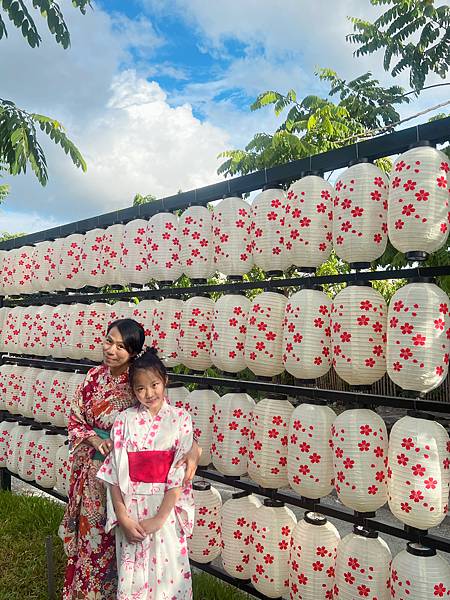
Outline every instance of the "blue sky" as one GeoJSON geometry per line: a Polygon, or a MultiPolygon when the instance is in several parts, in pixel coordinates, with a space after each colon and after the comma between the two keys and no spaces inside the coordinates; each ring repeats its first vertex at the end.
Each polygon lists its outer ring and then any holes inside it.
{"type": "MultiPolygon", "coordinates": [[[[12,190],[7,202],[0,208],[0,230],[31,232],[130,205],[135,193],[152,193],[159,197],[217,182],[218,154],[226,149],[242,147],[257,132],[275,130],[277,121],[271,108],[251,113],[248,105],[262,90],[273,89],[285,92],[293,86],[300,96],[325,92],[325,87],[313,76],[316,66],[330,66],[347,78],[353,78],[370,69],[385,84],[393,82],[382,70],[380,54],[356,60],[353,55],[354,48],[345,41],[345,35],[352,31],[347,15],[373,17],[377,13],[367,0],[250,0],[229,0],[225,3],[212,0],[97,0],[84,17],[67,3],[62,3],[72,39],[71,49],[64,51],[46,34],[41,48],[34,50],[27,47],[18,33],[11,27],[8,39],[0,41],[3,59],[0,64],[1,97],[13,99],[19,106],[60,119],[88,162],[88,173],[77,171],[61,150],[43,141],[49,164],[50,182],[43,189],[32,175],[9,178],[12,190]]],[[[406,116],[446,98],[447,94],[444,88],[421,98],[402,112],[406,116]]],[[[406,86],[406,77],[394,81],[406,86]]]]}

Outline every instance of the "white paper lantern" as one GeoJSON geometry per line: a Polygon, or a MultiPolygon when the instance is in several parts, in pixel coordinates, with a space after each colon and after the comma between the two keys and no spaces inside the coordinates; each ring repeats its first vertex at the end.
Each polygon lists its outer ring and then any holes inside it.
{"type": "Polygon", "coordinates": [[[211,338],[211,324],[214,307],[214,303],[212,299],[206,297],[194,296],[184,302],[182,318],[181,321],[179,343],[180,356],[182,364],[191,369],[198,371],[203,371],[211,366],[212,362],[210,354],[211,338]]]}
{"type": "Polygon", "coordinates": [[[247,453],[252,413],[256,403],[247,393],[240,393],[229,393],[216,399],[213,408],[214,412],[211,449],[212,461],[216,469],[224,475],[233,476],[241,476],[247,472],[247,453]]]}
{"type": "Polygon", "coordinates": [[[119,301],[107,307],[106,323],[107,327],[111,323],[116,320],[123,319],[134,319],[134,312],[137,305],[133,302],[119,301]]]}
{"type": "Polygon", "coordinates": [[[68,419],[70,412],[72,404],[75,398],[77,388],[83,383],[85,379],[85,375],[81,373],[70,373],[68,379],[66,386],[66,419],[68,419]]]}
{"type": "Polygon", "coordinates": [[[148,258],[148,271],[149,277],[158,281],[167,283],[176,281],[182,274],[183,270],[181,263],[181,246],[180,235],[177,216],[171,213],[162,212],[152,216],[148,224],[148,235],[149,239],[148,258]]]}
{"type": "Polygon", "coordinates": [[[394,163],[390,181],[388,221],[389,237],[394,247],[405,254],[410,260],[424,260],[426,256],[444,246],[449,235],[450,219],[448,188],[448,173],[450,169],[448,157],[442,152],[432,147],[422,146],[411,149],[400,155],[394,163]]]}
{"type": "Polygon", "coordinates": [[[389,377],[403,389],[421,392],[427,392],[439,386],[447,376],[450,350],[450,324],[449,301],[444,291],[433,283],[409,283],[398,290],[392,298],[389,306],[388,319],[387,368],[389,377]]]}
{"type": "Polygon", "coordinates": [[[193,492],[195,507],[195,519],[192,537],[188,539],[189,558],[200,563],[209,563],[220,555],[221,549],[221,516],[222,502],[220,494],[217,490],[208,483],[204,482],[193,483],[193,492]]]}
{"type": "Polygon", "coordinates": [[[48,356],[48,334],[49,318],[54,307],[47,305],[45,305],[35,307],[31,314],[31,321],[26,342],[27,343],[26,354],[41,356],[48,356]]]}
{"type": "Polygon", "coordinates": [[[387,481],[389,506],[393,514],[406,525],[425,530],[439,525],[447,514],[450,479],[450,442],[448,433],[440,423],[427,419],[407,416],[397,421],[393,426],[390,434],[388,464],[388,476],[387,481]]]}
{"type": "Polygon", "coordinates": [[[95,361],[101,362],[103,355],[103,350],[102,343],[104,339],[106,331],[106,322],[109,311],[109,306],[105,303],[99,302],[95,302],[86,306],[83,324],[83,353],[85,358],[95,361]]]}
{"type": "Polygon", "coordinates": [[[18,353],[18,348],[20,332],[20,324],[23,307],[17,306],[8,311],[5,318],[4,325],[3,341],[4,343],[4,351],[11,353],[18,353]]]}
{"type": "Polygon", "coordinates": [[[17,258],[16,287],[17,285],[16,293],[21,295],[33,293],[34,289],[33,287],[32,272],[33,274],[31,255],[32,257],[33,247],[31,246],[23,246],[17,250],[17,258]]]}
{"type": "Polygon", "coordinates": [[[391,598],[398,600],[423,600],[448,597],[450,593],[450,568],[448,562],[442,557],[436,554],[436,550],[422,546],[416,543],[408,542],[407,549],[398,553],[392,561],[390,581],[391,591],[391,598]]]}
{"type": "Polygon", "coordinates": [[[100,228],[96,228],[86,232],[84,236],[84,250],[83,271],[81,279],[81,283],[82,287],[87,286],[99,288],[106,284],[105,278],[102,274],[102,248],[105,230],[100,228]]]}
{"type": "Polygon", "coordinates": [[[287,194],[288,206],[286,217],[286,235],[285,244],[290,263],[298,267],[304,267],[308,269],[317,267],[329,258],[332,248],[332,199],[334,195],[334,188],[320,176],[311,175],[294,182],[290,187],[287,194]]]}
{"type": "Polygon", "coordinates": [[[251,302],[244,295],[228,294],[221,297],[215,302],[211,328],[211,356],[213,364],[219,369],[228,373],[236,373],[246,368],[245,357],[245,340],[247,329],[247,320],[251,302]]]}
{"type": "Polygon", "coordinates": [[[58,435],[55,433],[48,431],[38,439],[35,456],[35,481],[41,486],[45,488],[53,488],[56,483],[56,459],[57,453],[64,440],[63,436],[58,435]]]}
{"type": "Polygon", "coordinates": [[[386,474],[386,458],[388,451],[388,439],[386,426],[382,418],[373,411],[368,409],[353,409],[342,412],[336,419],[331,429],[334,460],[334,471],[335,487],[341,503],[358,512],[372,512],[384,505],[387,499],[386,474]]]}
{"type": "Polygon", "coordinates": [[[18,340],[17,341],[17,352],[21,354],[30,354],[29,348],[30,344],[30,336],[33,323],[34,315],[37,310],[37,307],[24,306],[20,314],[19,331],[20,331],[18,340]]]}
{"type": "Polygon", "coordinates": [[[13,419],[6,419],[0,422],[0,468],[7,468],[8,451],[10,444],[10,435],[13,429],[17,426],[17,422],[13,419]]]}
{"type": "Polygon", "coordinates": [[[66,356],[76,360],[84,358],[84,321],[87,309],[87,305],[79,303],[75,303],[66,306],[67,311],[66,314],[67,321],[66,326],[66,332],[67,342],[64,351],[66,356]]]}
{"type": "Polygon", "coordinates": [[[386,361],[385,357],[386,337],[387,306],[385,300],[378,291],[367,286],[349,285],[335,296],[333,303],[331,320],[332,325],[333,365],[337,373],[343,380],[352,385],[369,385],[382,378],[386,371],[386,361]]]}
{"type": "Polygon", "coordinates": [[[59,371],[51,371],[50,384],[48,395],[47,410],[47,416],[50,423],[59,427],[63,427],[67,425],[66,417],[67,387],[68,380],[67,376],[69,374],[59,371]]]}
{"type": "Polygon", "coordinates": [[[55,488],[57,492],[67,497],[69,492],[70,482],[70,461],[68,441],[67,438],[57,451],[55,465],[56,477],[55,488]]]}
{"type": "Polygon", "coordinates": [[[36,378],[40,371],[40,369],[35,367],[27,367],[24,372],[21,397],[18,404],[18,409],[20,414],[27,418],[32,418],[33,414],[34,400],[35,400],[34,383],[36,378]]]}
{"type": "Polygon", "coordinates": [[[22,413],[20,409],[22,400],[25,394],[24,389],[24,384],[25,374],[28,368],[26,367],[15,365],[11,365],[11,368],[7,376],[6,385],[7,390],[5,399],[6,409],[10,414],[18,414],[22,413]]]}
{"type": "Polygon", "coordinates": [[[47,292],[64,289],[64,286],[59,276],[59,269],[63,244],[63,239],[59,238],[54,241],[39,242],[33,250],[32,257],[33,279],[32,281],[33,291],[47,292]]]}
{"type": "Polygon", "coordinates": [[[17,474],[26,481],[33,481],[35,478],[35,455],[36,453],[38,440],[43,436],[42,428],[38,425],[32,425],[23,437],[20,450],[20,455],[18,458],[17,474]]]}
{"type": "Polygon", "coordinates": [[[126,282],[122,273],[121,261],[122,253],[122,248],[124,233],[124,224],[114,224],[106,228],[103,237],[101,252],[101,279],[105,284],[112,285],[117,285],[126,282]]]}
{"type": "Polygon", "coordinates": [[[155,307],[153,313],[153,320],[151,325],[152,333],[152,344],[157,350],[159,356],[163,361],[167,368],[171,368],[180,364],[181,360],[179,351],[180,331],[184,302],[175,298],[166,298],[159,301],[155,307]]]}
{"type": "Polygon", "coordinates": [[[63,351],[65,336],[64,332],[66,324],[67,308],[63,305],[58,305],[49,309],[46,322],[47,327],[46,348],[46,355],[56,358],[60,358],[64,356],[65,350],[63,351]]]}
{"type": "Polygon", "coordinates": [[[251,525],[254,540],[251,549],[252,553],[251,560],[251,580],[256,590],[271,598],[276,598],[286,594],[289,587],[289,550],[291,535],[296,523],[296,518],[293,512],[282,503],[274,500],[265,499],[264,504],[257,508],[251,525]]]}
{"type": "Polygon", "coordinates": [[[24,437],[30,429],[30,426],[18,423],[10,432],[9,439],[7,443],[7,447],[8,451],[6,463],[7,468],[11,473],[18,474],[19,459],[24,437]]]}
{"type": "Polygon", "coordinates": [[[283,370],[282,357],[283,325],[284,314],[287,300],[283,294],[274,292],[262,292],[253,301],[248,316],[245,343],[245,361],[248,368],[255,374],[259,376],[271,377],[281,373],[283,370]]]}
{"type": "Polygon", "coordinates": [[[167,387],[166,390],[170,405],[188,410],[185,406],[185,400],[189,397],[190,393],[188,389],[180,382],[170,382],[167,387]]]}
{"type": "Polygon", "coordinates": [[[38,373],[32,385],[33,401],[33,418],[40,423],[50,423],[50,418],[49,414],[50,410],[49,397],[53,375],[52,371],[44,369],[41,369],[38,373]]]}
{"type": "Polygon", "coordinates": [[[342,259],[351,264],[369,263],[380,257],[385,252],[387,241],[387,214],[388,204],[387,200],[388,192],[387,178],[381,169],[371,163],[361,162],[345,170],[335,185],[336,195],[334,200],[333,217],[333,243],[336,254],[342,259]]]}
{"type": "Polygon", "coordinates": [[[287,463],[289,422],[293,411],[293,406],[283,397],[273,395],[258,402],[253,410],[251,424],[248,458],[248,475],[258,484],[266,488],[276,488],[288,486],[287,463]]]}
{"type": "Polygon", "coordinates": [[[85,239],[84,235],[74,233],[62,239],[58,272],[60,284],[63,289],[78,289],[84,285],[83,278],[83,267],[86,256],[84,248],[85,239]]]}
{"type": "Polygon", "coordinates": [[[2,364],[0,367],[0,411],[6,410],[7,385],[9,375],[12,366],[7,364],[2,364]]]}
{"type": "Polygon", "coordinates": [[[153,327],[154,313],[158,306],[159,302],[156,300],[143,300],[136,304],[135,303],[131,316],[131,318],[140,324],[144,328],[145,336],[145,344],[150,347],[155,347],[155,341],[156,333],[153,327]]]}
{"type": "Polygon", "coordinates": [[[6,295],[16,295],[18,292],[18,265],[19,249],[13,249],[8,251],[6,255],[4,255],[2,276],[3,282],[3,293],[6,295]]]}
{"type": "Polygon", "coordinates": [[[251,209],[248,203],[240,197],[231,196],[224,199],[214,207],[212,218],[213,234],[214,263],[217,270],[231,278],[240,278],[253,267],[253,246],[251,236],[251,209]]]}
{"type": "Polygon", "coordinates": [[[148,221],[141,219],[136,219],[127,223],[124,228],[123,239],[121,271],[125,283],[141,285],[148,283],[150,279],[148,272],[148,257],[149,253],[148,242],[148,221]]]}
{"type": "Polygon", "coordinates": [[[4,348],[4,338],[6,337],[5,328],[5,320],[8,313],[10,309],[6,307],[1,307],[0,310],[0,352],[3,352],[4,348]]]}
{"type": "Polygon", "coordinates": [[[317,513],[310,512],[293,528],[290,552],[289,569],[289,577],[290,599],[295,600],[327,600],[333,596],[335,565],[337,546],[340,540],[339,532],[324,516],[317,513]]]}
{"type": "Polygon", "coordinates": [[[337,550],[334,598],[341,600],[353,600],[361,598],[367,598],[381,600],[390,600],[389,582],[391,554],[388,546],[384,540],[378,537],[378,533],[374,531],[368,531],[355,526],[354,533],[350,533],[339,542],[337,550]]]}
{"type": "Polygon", "coordinates": [[[333,488],[333,454],[330,446],[331,428],[336,415],[330,407],[310,404],[302,404],[294,409],[290,418],[288,452],[287,463],[289,483],[292,489],[302,496],[315,499],[328,495],[333,488]]]}
{"type": "Polygon", "coordinates": [[[222,520],[221,524],[222,536],[222,548],[221,557],[224,570],[229,574],[237,579],[241,580],[250,579],[251,574],[250,567],[251,539],[252,532],[251,527],[251,523],[254,519],[256,509],[261,506],[261,502],[253,495],[245,491],[233,494],[231,498],[224,503],[222,509],[222,520]]]}
{"type": "Polygon", "coordinates": [[[286,250],[286,211],[288,204],[285,192],[281,189],[269,186],[254,198],[251,209],[252,219],[251,229],[252,233],[252,244],[254,264],[263,270],[268,275],[279,274],[290,266],[289,257],[286,250]]]}
{"type": "Polygon", "coordinates": [[[211,277],[214,271],[212,240],[212,214],[205,206],[191,206],[182,213],[179,220],[179,234],[181,246],[181,263],[183,272],[191,279],[196,280],[203,280],[211,277]]]}
{"type": "Polygon", "coordinates": [[[185,402],[184,408],[191,414],[194,434],[197,440],[198,445],[202,448],[202,454],[199,461],[199,466],[206,466],[210,464],[212,459],[211,455],[211,451],[213,420],[213,406],[219,401],[219,395],[211,389],[199,387],[199,388],[191,392],[185,402]]]}
{"type": "Polygon", "coordinates": [[[315,379],[326,374],[331,367],[331,309],[332,303],[330,298],[321,291],[312,289],[303,289],[296,293],[287,301],[283,326],[283,336],[282,359],[284,367],[291,374],[298,379],[315,379]]]}

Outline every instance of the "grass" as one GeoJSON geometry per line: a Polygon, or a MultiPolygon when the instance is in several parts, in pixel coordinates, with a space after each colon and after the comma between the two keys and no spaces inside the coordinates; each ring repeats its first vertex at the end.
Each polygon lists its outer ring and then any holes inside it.
{"type": "MultiPolygon", "coordinates": [[[[47,536],[52,536],[54,545],[55,575],[57,598],[61,597],[62,584],[65,565],[65,559],[61,541],[56,534],[65,508],[57,502],[36,496],[18,495],[0,491],[0,600],[47,600],[47,579],[45,541],[47,536]]],[[[194,600],[249,600],[249,596],[205,573],[195,573],[193,578],[194,600]]]]}

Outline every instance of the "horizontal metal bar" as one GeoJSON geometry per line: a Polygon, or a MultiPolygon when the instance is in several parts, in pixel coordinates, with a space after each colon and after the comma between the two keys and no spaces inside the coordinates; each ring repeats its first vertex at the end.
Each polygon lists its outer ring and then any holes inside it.
{"type": "MultiPolygon", "coordinates": [[[[255,588],[245,581],[240,580],[233,577],[218,567],[215,566],[211,563],[200,563],[191,559],[190,560],[191,566],[210,574],[223,581],[241,590],[254,597],[264,600],[268,600],[269,597],[256,590],[255,588]]],[[[273,600],[283,600],[279,597],[273,600]]]]}
{"type": "Polygon", "coordinates": [[[227,477],[215,470],[207,468],[197,468],[197,476],[213,481],[219,482],[225,485],[246,491],[265,497],[280,501],[307,510],[313,510],[322,514],[351,523],[358,524],[364,523],[374,530],[406,540],[419,541],[423,544],[444,552],[450,552],[450,541],[445,538],[428,534],[418,535],[417,530],[410,532],[401,527],[393,526],[371,518],[365,519],[363,513],[355,514],[344,508],[340,509],[321,503],[319,499],[315,501],[300,496],[296,496],[273,489],[263,488],[256,484],[247,480],[242,480],[238,477],[227,477]]]}
{"type": "MultiPolygon", "coordinates": [[[[359,391],[328,390],[317,387],[308,387],[301,384],[301,379],[298,385],[290,385],[256,380],[248,380],[226,377],[213,377],[197,374],[179,374],[168,371],[169,380],[193,384],[208,385],[212,387],[221,387],[259,391],[267,394],[272,393],[284,394],[297,399],[296,405],[309,401],[318,402],[339,403],[369,407],[378,406],[394,407],[409,410],[450,414],[450,404],[417,398],[378,395],[359,391]]],[[[64,360],[16,355],[4,355],[2,361],[9,364],[14,363],[25,366],[34,366],[67,371],[76,370],[86,372],[98,363],[91,362],[81,364],[68,359],[64,360]]]]}
{"type": "Polygon", "coordinates": [[[15,420],[17,423],[28,426],[33,425],[41,426],[43,430],[50,431],[61,435],[68,436],[68,431],[66,427],[61,427],[53,425],[49,423],[43,423],[38,421],[31,417],[26,417],[22,415],[10,413],[9,411],[5,410],[0,410],[0,420],[11,419],[15,420]]]}
{"type": "Polygon", "coordinates": [[[432,278],[442,276],[450,276],[450,265],[430,267],[420,267],[405,269],[356,272],[344,274],[320,276],[307,276],[292,278],[285,278],[256,281],[230,282],[214,285],[194,285],[182,288],[175,287],[146,290],[137,290],[129,292],[81,293],[64,293],[29,295],[18,298],[8,298],[4,300],[4,306],[24,306],[49,304],[54,305],[81,302],[116,300],[127,300],[138,297],[142,299],[181,296],[187,296],[191,297],[201,293],[237,292],[257,289],[268,290],[283,288],[297,288],[302,289],[317,285],[346,283],[350,284],[356,281],[366,282],[388,280],[424,278],[432,278]]]}
{"type": "Polygon", "coordinates": [[[413,144],[421,140],[427,140],[433,144],[443,143],[450,138],[450,117],[441,119],[387,134],[354,144],[245,175],[157,200],[153,202],[108,213],[17,238],[0,243],[0,249],[6,250],[26,245],[67,236],[72,233],[84,232],[97,227],[105,227],[117,223],[124,223],[137,218],[148,218],[162,211],[172,211],[185,208],[190,205],[203,205],[231,194],[242,194],[260,189],[266,185],[282,183],[300,178],[307,171],[315,171],[326,172],[345,167],[355,159],[366,158],[371,161],[405,151],[413,144]]]}
{"type": "Polygon", "coordinates": [[[37,482],[33,481],[28,481],[20,477],[19,475],[8,470],[8,473],[13,477],[51,496],[63,502],[67,502],[67,497],[61,494],[52,488],[47,488],[40,486],[37,482]]]}

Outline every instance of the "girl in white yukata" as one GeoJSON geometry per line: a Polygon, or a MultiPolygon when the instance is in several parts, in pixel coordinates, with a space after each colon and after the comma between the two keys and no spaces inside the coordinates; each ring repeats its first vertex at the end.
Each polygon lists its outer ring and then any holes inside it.
{"type": "Polygon", "coordinates": [[[176,467],[178,461],[192,446],[193,436],[191,416],[185,411],[168,404],[165,392],[167,381],[166,369],[152,347],[136,357],[129,369],[129,381],[138,404],[118,414],[111,431],[113,447],[96,476],[107,483],[107,515],[106,532],[115,528],[118,569],[118,600],[187,600],[192,598],[191,572],[188,558],[187,539],[192,533],[194,518],[194,505],[191,484],[182,489],[184,467],[176,467]]]}

